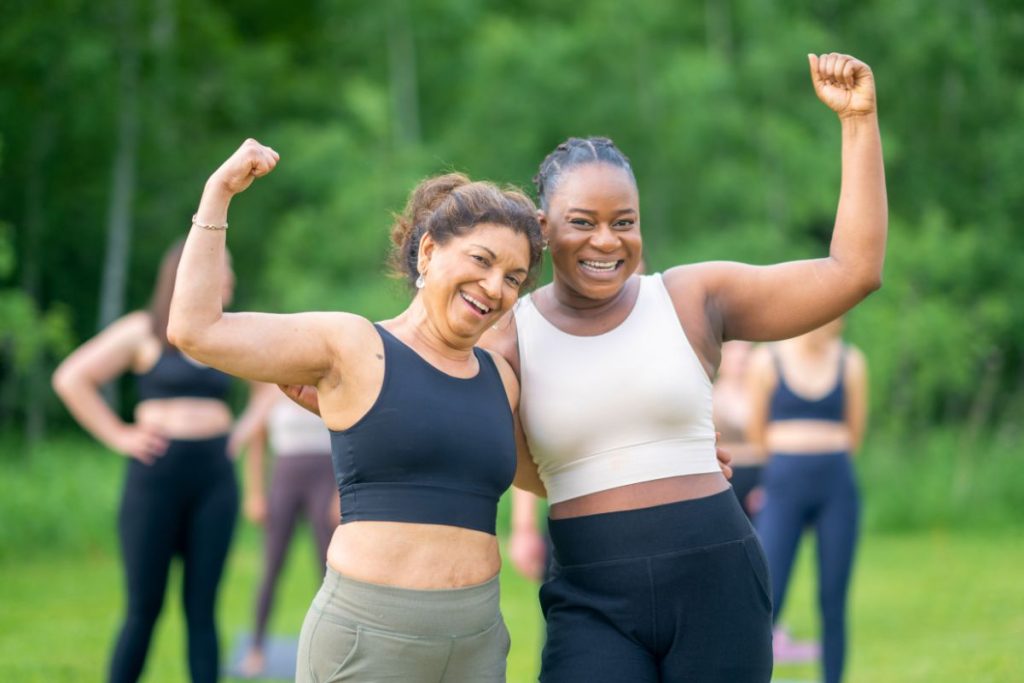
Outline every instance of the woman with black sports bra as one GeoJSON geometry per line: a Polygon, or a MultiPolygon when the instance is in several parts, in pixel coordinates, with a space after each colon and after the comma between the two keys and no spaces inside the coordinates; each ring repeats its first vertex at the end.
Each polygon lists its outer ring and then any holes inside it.
{"type": "Polygon", "coordinates": [[[770,456],[763,477],[764,503],[755,523],[770,567],[774,600],[773,619],[777,619],[784,606],[789,577],[803,529],[813,526],[816,536],[825,683],[839,683],[844,668],[846,636],[846,602],[858,530],[859,500],[851,459],[863,440],[867,411],[867,372],[862,352],[841,340],[842,319],[799,337],[758,349],[752,361],[750,382],[752,407],[750,440],[761,445],[770,456]]]}
{"type": "MultiPolygon", "coordinates": [[[[216,596],[233,531],[238,502],[237,484],[225,445],[234,419],[225,401],[231,379],[224,373],[194,361],[168,342],[166,331],[175,275],[184,245],[179,241],[164,254],[150,310],[131,313],[116,321],[65,359],[54,374],[54,389],[79,423],[101,442],[129,459],[118,519],[118,529],[127,590],[126,613],[109,666],[108,681],[133,682],[141,676],[153,630],[161,609],[172,557],[180,555],[183,562],[183,602],[187,624],[189,672],[194,683],[216,681],[219,673],[219,656],[215,618],[216,596]],[[136,375],[138,399],[134,423],[124,424],[102,399],[99,387],[130,369],[136,375]]],[[[233,295],[234,277],[225,254],[212,285],[212,294],[227,305],[233,295]]]]}
{"type": "Polygon", "coordinates": [[[376,324],[354,314],[333,312],[274,315],[258,313],[224,314],[214,290],[225,246],[229,200],[276,166],[278,153],[249,139],[208,179],[179,269],[168,334],[188,354],[230,373],[258,381],[316,386],[321,415],[331,434],[334,467],[340,494],[341,522],[327,552],[327,576],[308,613],[300,635],[297,681],[504,681],[509,638],[498,608],[499,552],[494,530],[498,498],[512,482],[542,491],[531,464],[518,468],[514,412],[518,404],[518,384],[510,367],[502,358],[475,347],[482,333],[510,309],[541,256],[541,239],[534,205],[525,195],[453,174],[427,179],[414,190],[392,233],[396,270],[415,288],[411,305],[395,318],[376,324]]]}

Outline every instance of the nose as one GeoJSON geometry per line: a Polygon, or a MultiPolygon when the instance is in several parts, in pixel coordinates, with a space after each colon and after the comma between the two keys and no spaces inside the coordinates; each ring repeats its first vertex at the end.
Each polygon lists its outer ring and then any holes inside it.
{"type": "Polygon", "coordinates": [[[481,279],[480,283],[483,290],[486,295],[493,300],[500,300],[504,275],[497,269],[492,269],[485,277],[481,279]]]}
{"type": "Polygon", "coordinates": [[[617,234],[607,225],[602,225],[592,234],[591,243],[593,247],[602,251],[610,252],[615,250],[620,246],[621,242],[617,234]]]}

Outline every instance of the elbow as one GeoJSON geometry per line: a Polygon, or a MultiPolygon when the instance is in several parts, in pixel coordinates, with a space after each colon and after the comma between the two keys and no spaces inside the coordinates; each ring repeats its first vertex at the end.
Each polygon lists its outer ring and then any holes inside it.
{"type": "Polygon", "coordinates": [[[865,298],[881,288],[883,283],[882,275],[880,271],[876,271],[867,275],[861,279],[860,285],[861,291],[861,299],[865,298]]]}
{"type": "Polygon", "coordinates": [[[51,386],[57,396],[64,400],[69,396],[75,393],[75,389],[77,381],[72,370],[65,364],[61,364],[52,375],[51,380],[51,386]]]}
{"type": "Polygon", "coordinates": [[[176,316],[172,314],[169,319],[166,334],[168,342],[175,347],[191,355],[191,352],[195,351],[197,343],[197,336],[195,330],[190,326],[183,322],[180,316],[176,316]]]}

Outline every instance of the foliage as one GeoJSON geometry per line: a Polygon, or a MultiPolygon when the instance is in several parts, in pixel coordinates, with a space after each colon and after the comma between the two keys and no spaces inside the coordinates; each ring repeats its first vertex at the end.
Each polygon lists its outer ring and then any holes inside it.
{"type": "MultiPolygon", "coordinates": [[[[140,124],[129,306],[145,304],[163,247],[184,231],[206,176],[247,135],[266,141],[283,154],[279,170],[234,202],[230,242],[240,283],[238,307],[279,310],[350,309],[372,317],[389,317],[407,300],[402,286],[381,276],[390,217],[418,178],[452,168],[526,186],[542,156],[567,135],[605,134],[615,138],[632,160],[640,183],[649,266],[655,270],[700,259],[732,259],[761,263],[820,255],[834,215],[839,180],[838,125],[811,93],[804,53],[833,50],[853,53],[871,64],[877,77],[891,211],[891,240],[884,288],[851,315],[850,337],[864,348],[871,365],[873,416],[888,429],[907,435],[937,425],[962,425],[974,434],[1024,422],[1024,311],[1009,294],[1024,290],[1024,276],[1014,261],[1024,245],[1017,223],[1024,210],[1024,187],[1015,178],[1024,150],[1024,57],[1024,8],[1009,0],[939,3],[828,2],[810,8],[795,2],[624,3],[599,0],[562,5],[526,0],[498,4],[476,0],[397,0],[367,5],[330,0],[288,3],[166,0],[137,7],[128,1],[36,3],[12,2],[0,30],[0,120],[5,165],[0,172],[0,219],[15,227],[15,273],[39,311],[68,310],[78,340],[94,333],[121,92],[116,74],[133,36],[139,56],[140,124]]],[[[5,372],[0,385],[18,381],[5,372]]]]}

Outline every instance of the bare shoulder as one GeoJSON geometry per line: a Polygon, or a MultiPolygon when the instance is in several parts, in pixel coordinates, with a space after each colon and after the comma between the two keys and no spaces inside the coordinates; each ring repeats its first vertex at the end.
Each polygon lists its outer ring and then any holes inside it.
{"type": "Polygon", "coordinates": [[[484,334],[478,343],[479,346],[489,351],[494,355],[500,356],[514,373],[518,374],[519,359],[518,350],[518,334],[515,316],[512,310],[504,315],[490,328],[484,334]]]}
{"type": "Polygon", "coordinates": [[[853,376],[862,376],[866,375],[867,369],[867,361],[865,356],[859,348],[851,344],[846,344],[846,373],[848,377],[853,376]]]}

